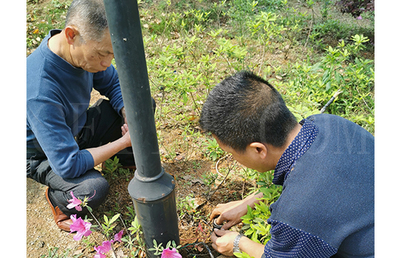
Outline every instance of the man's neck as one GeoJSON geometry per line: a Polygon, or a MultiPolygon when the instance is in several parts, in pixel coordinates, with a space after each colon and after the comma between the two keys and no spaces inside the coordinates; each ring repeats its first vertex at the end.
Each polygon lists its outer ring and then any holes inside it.
{"type": "Polygon", "coordinates": [[[49,38],[48,43],[47,43],[50,50],[54,53],[59,56],[72,65],[73,65],[72,59],[69,52],[69,46],[68,42],[66,42],[65,38],[63,35],[64,30],[60,31],[62,32],[56,34],[49,38]]]}
{"type": "Polygon", "coordinates": [[[286,150],[293,141],[295,138],[299,133],[302,127],[303,126],[298,123],[296,125],[289,134],[287,138],[284,150],[286,150]]]}
{"type": "Polygon", "coordinates": [[[275,168],[279,160],[285,151],[289,146],[301,130],[302,126],[298,123],[292,130],[288,135],[287,139],[284,145],[280,147],[276,147],[271,145],[268,146],[270,158],[271,159],[273,168],[275,168]]]}

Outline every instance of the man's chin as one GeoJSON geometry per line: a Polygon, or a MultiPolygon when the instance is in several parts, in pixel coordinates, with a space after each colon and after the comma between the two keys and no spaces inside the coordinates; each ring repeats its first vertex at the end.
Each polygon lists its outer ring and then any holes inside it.
{"type": "Polygon", "coordinates": [[[85,66],[81,66],[81,70],[82,69],[88,72],[92,73],[96,73],[101,72],[106,70],[108,68],[101,67],[97,67],[85,66]]]}
{"type": "Polygon", "coordinates": [[[100,69],[102,70],[96,69],[85,69],[85,71],[92,73],[96,73],[101,72],[106,70],[104,69],[100,69]]]}

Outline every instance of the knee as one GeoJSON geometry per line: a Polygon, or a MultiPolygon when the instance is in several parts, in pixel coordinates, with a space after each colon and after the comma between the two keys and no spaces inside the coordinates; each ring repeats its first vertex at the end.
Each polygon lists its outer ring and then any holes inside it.
{"type": "Polygon", "coordinates": [[[85,180],[85,184],[81,184],[80,189],[78,190],[80,197],[83,201],[83,198],[88,198],[88,205],[92,208],[96,208],[102,204],[105,200],[107,196],[109,189],[109,185],[106,179],[105,179],[101,176],[99,177],[92,178],[85,180]]]}
{"type": "Polygon", "coordinates": [[[95,180],[94,184],[91,184],[91,188],[92,198],[88,201],[88,205],[93,208],[95,208],[101,205],[105,200],[107,196],[109,189],[109,185],[107,181],[107,180],[102,177],[95,180]]]}

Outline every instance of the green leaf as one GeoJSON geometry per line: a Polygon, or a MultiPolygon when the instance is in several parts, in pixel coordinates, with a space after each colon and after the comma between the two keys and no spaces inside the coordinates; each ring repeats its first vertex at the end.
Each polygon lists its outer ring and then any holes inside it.
{"type": "Polygon", "coordinates": [[[342,76],[343,77],[338,71],[335,71],[335,79],[338,84],[340,84],[342,80],[342,76]]]}
{"type": "Polygon", "coordinates": [[[330,69],[329,69],[325,71],[323,75],[323,82],[325,85],[328,81],[329,79],[330,81],[330,69]]]}
{"type": "Polygon", "coordinates": [[[116,214],[116,216],[115,214],[111,220],[110,220],[109,224],[111,224],[115,222],[120,216],[120,214],[116,214]]]}
{"type": "Polygon", "coordinates": [[[326,91],[328,91],[331,87],[331,83],[329,80],[326,84],[326,91]]]}

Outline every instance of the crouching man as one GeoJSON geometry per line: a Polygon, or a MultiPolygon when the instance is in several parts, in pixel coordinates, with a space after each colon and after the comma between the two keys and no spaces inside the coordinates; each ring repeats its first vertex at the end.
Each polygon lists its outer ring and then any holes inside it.
{"type": "Polygon", "coordinates": [[[247,213],[247,205],[253,207],[262,193],[252,195],[243,200],[217,205],[211,216],[211,220],[219,215],[216,222],[220,224],[225,223],[221,230],[215,230],[211,237],[213,248],[225,255],[230,255],[234,252],[245,252],[253,257],[374,257],[374,137],[364,129],[356,124],[341,117],[327,114],[312,115],[298,123],[293,115],[288,109],[278,91],[263,79],[249,72],[239,72],[218,84],[210,93],[203,107],[200,124],[205,131],[211,132],[221,148],[232,155],[239,163],[261,172],[274,170],[273,184],[283,185],[281,197],[270,206],[271,215],[267,222],[271,225],[271,239],[264,246],[228,229],[241,221],[241,217],[247,213]]]}
{"type": "MultiPolygon", "coordinates": [[[[74,0],[69,7],[64,28],[60,30],[51,30],[38,47],[27,59],[27,177],[48,186],[45,194],[54,216],[57,227],[70,232],[71,214],[84,215],[86,211],[69,210],[67,206],[72,199],[71,190],[74,196],[82,200],[86,197],[91,197],[87,205],[97,208],[105,199],[110,185],[94,167],[116,155],[124,167],[134,168],[135,164],[127,124],[117,71],[111,63],[114,56],[103,0],[74,0]],[[93,88],[109,99],[99,99],[92,107],[88,108],[93,88]]],[[[155,103],[153,99],[153,107],[155,110],[155,103]]]]}

